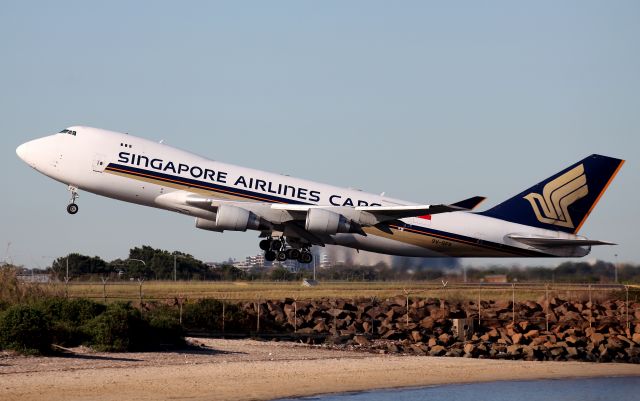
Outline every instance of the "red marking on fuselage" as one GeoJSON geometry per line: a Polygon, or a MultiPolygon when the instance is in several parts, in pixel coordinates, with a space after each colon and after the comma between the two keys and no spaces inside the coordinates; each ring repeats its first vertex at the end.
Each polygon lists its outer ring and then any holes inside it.
{"type": "Polygon", "coordinates": [[[424,215],[422,216],[418,216],[419,218],[427,220],[431,220],[431,215],[424,215]]]}

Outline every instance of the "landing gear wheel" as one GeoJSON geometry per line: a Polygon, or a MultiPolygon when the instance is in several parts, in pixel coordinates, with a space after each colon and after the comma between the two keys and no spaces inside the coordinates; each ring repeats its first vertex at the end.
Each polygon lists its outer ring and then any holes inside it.
{"type": "Polygon", "coordinates": [[[76,214],[77,213],[79,209],[77,205],[74,203],[72,203],[67,206],[67,212],[72,215],[76,214]]]}
{"type": "Polygon", "coordinates": [[[285,251],[281,251],[277,253],[277,260],[282,262],[287,260],[287,253],[285,251]]]}
{"type": "Polygon", "coordinates": [[[275,251],[271,251],[271,250],[265,252],[265,260],[269,262],[272,262],[276,260],[277,255],[275,251]]]}
{"type": "Polygon", "coordinates": [[[283,242],[279,240],[273,240],[271,243],[271,250],[275,251],[279,251],[282,247],[283,246],[283,242]]]}
{"type": "Polygon", "coordinates": [[[67,207],[67,211],[68,213],[73,215],[77,213],[78,211],[78,207],[75,202],[76,202],[76,200],[79,196],[77,187],[70,185],[68,187],[68,191],[70,191],[71,195],[71,199],[69,204],[67,207]]]}
{"type": "Polygon", "coordinates": [[[270,248],[270,241],[268,240],[263,240],[259,242],[259,248],[264,251],[268,251],[270,248]]]}
{"type": "Polygon", "coordinates": [[[292,248],[287,250],[287,258],[293,260],[298,260],[300,256],[301,253],[299,249],[292,248]]]}
{"type": "Polygon", "coordinates": [[[313,258],[312,254],[309,252],[302,252],[299,257],[298,260],[300,263],[307,264],[311,262],[313,258]]]}

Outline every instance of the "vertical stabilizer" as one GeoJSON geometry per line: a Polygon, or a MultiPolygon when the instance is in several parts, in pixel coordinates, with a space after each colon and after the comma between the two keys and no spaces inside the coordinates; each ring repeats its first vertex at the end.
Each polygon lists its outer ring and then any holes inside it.
{"type": "Polygon", "coordinates": [[[520,224],[554,230],[558,230],[574,234],[578,232],[601,197],[625,161],[623,160],[595,154],[582,160],[541,182],[485,212],[480,214],[520,224]]]}

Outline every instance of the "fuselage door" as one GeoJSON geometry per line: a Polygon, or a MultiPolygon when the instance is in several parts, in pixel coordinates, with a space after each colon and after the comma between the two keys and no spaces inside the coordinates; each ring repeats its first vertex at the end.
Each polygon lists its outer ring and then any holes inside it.
{"type": "Polygon", "coordinates": [[[94,172],[98,172],[102,173],[106,167],[106,159],[105,155],[101,154],[95,154],[92,167],[94,172]]]}

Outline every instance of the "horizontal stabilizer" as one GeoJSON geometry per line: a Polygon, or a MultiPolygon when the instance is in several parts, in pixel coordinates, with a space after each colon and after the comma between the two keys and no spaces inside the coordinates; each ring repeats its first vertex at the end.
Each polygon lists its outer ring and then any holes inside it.
{"type": "Polygon", "coordinates": [[[549,247],[579,246],[609,245],[617,245],[614,243],[604,241],[574,238],[575,239],[545,237],[511,234],[507,236],[512,239],[532,246],[549,247]]]}
{"type": "Polygon", "coordinates": [[[459,207],[467,210],[473,210],[483,202],[486,200],[486,197],[479,196],[475,196],[470,198],[451,204],[453,206],[459,207]]]}

